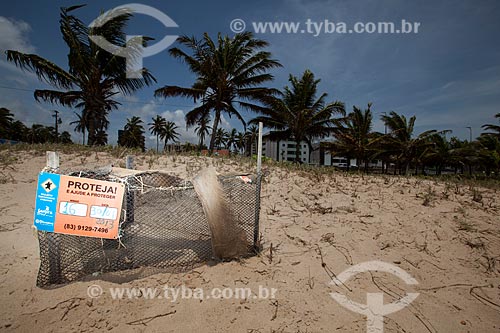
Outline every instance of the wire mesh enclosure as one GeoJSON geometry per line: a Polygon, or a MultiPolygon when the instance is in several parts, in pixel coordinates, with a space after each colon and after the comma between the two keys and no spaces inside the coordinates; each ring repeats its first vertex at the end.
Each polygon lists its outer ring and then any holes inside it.
{"type": "MultiPolygon", "coordinates": [[[[163,269],[185,270],[213,258],[210,229],[200,201],[192,183],[162,172],[144,172],[129,176],[117,177],[111,173],[75,172],[68,175],[125,183],[126,187],[120,220],[119,239],[102,239],[38,231],[41,261],[37,279],[37,286],[43,287],[75,281],[89,275],[121,271],[143,267],[151,267],[163,269]]],[[[217,177],[221,186],[232,217],[239,230],[243,230],[248,254],[252,253],[257,244],[260,200],[260,176],[252,175],[245,177],[233,175],[217,177]]]]}

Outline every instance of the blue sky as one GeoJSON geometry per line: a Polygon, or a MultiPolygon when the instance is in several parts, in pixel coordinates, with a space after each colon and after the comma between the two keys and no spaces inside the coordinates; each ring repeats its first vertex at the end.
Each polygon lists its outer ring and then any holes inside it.
{"type": "MultiPolygon", "coordinates": [[[[321,81],[319,91],[328,93],[330,100],[342,100],[350,111],[353,105],[364,107],[368,102],[372,102],[376,118],[374,129],[383,132],[383,126],[379,119],[381,113],[394,110],[407,116],[417,115],[416,133],[429,129],[452,129],[454,135],[465,140],[470,136],[466,126],[472,126],[474,136],[478,136],[482,124],[494,122],[493,115],[500,112],[500,9],[500,2],[495,0],[465,1],[342,0],[238,1],[140,1],[164,12],[177,23],[178,28],[166,28],[155,19],[144,15],[136,15],[130,23],[126,33],[155,37],[158,41],[166,35],[201,35],[206,31],[213,37],[219,32],[230,35],[234,34],[229,27],[231,20],[241,17],[247,24],[247,30],[253,31],[251,22],[286,21],[295,22],[316,21],[345,22],[349,27],[356,22],[394,21],[397,25],[402,20],[420,22],[419,34],[321,34],[316,37],[310,34],[283,34],[261,33],[255,35],[270,42],[269,50],[285,67],[272,71],[276,79],[269,85],[279,88],[286,86],[289,73],[299,75],[306,69],[311,69],[321,81]]],[[[23,72],[6,62],[5,49],[13,49],[38,54],[66,68],[68,50],[59,33],[59,8],[79,3],[74,1],[21,1],[2,2],[0,14],[0,106],[9,108],[17,118],[30,125],[34,123],[53,124],[50,110],[57,109],[62,112],[63,128],[71,132],[75,141],[82,140],[67,123],[75,119],[73,110],[34,101],[32,90],[49,88],[32,74],[23,72]]],[[[197,142],[193,130],[185,131],[184,115],[193,105],[193,101],[186,99],[155,99],[152,92],[157,88],[166,85],[190,86],[195,78],[183,64],[169,56],[166,50],[158,54],[144,59],[144,66],[151,70],[158,81],[157,85],[142,90],[131,96],[119,96],[122,107],[112,112],[109,140],[112,145],[116,143],[117,132],[132,115],[140,116],[147,124],[156,113],[176,122],[182,130],[182,140],[197,142]]],[[[84,22],[89,23],[103,11],[129,2],[113,1],[87,1],[87,6],[75,12],[84,22]]],[[[242,128],[237,120],[225,117],[222,125],[227,128],[242,128]]],[[[155,145],[152,136],[148,141],[148,147],[155,145]]],[[[252,114],[245,114],[248,120],[252,114]]]]}

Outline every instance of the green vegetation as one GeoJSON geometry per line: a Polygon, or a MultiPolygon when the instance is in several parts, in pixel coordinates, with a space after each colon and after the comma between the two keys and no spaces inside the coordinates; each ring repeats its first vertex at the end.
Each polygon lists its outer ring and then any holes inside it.
{"type": "Polygon", "coordinates": [[[121,146],[132,148],[139,148],[143,151],[145,151],[145,141],[144,132],[145,134],[144,128],[142,124],[143,122],[139,117],[133,116],[132,118],[128,119],[126,124],[124,127],[123,131],[119,132],[118,143],[121,146]]]}
{"type": "Polygon", "coordinates": [[[0,108],[0,139],[11,140],[17,142],[22,142],[34,144],[55,143],[71,144],[72,142],[70,133],[66,131],[57,134],[55,126],[46,126],[39,124],[33,124],[30,128],[20,121],[15,119],[11,111],[5,108],[0,108]]]}

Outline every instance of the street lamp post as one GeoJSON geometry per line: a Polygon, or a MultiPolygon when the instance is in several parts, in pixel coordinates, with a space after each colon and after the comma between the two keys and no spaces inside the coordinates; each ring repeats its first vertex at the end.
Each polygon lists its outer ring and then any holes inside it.
{"type": "Polygon", "coordinates": [[[59,136],[58,131],[58,125],[60,124],[59,111],[57,110],[53,110],[54,114],[51,116],[55,118],[55,142],[58,143],[59,136]]]}
{"type": "MultiPolygon", "coordinates": [[[[384,120],[384,134],[387,134],[387,125],[384,120]]],[[[387,116],[387,113],[385,112],[380,112],[385,116],[387,116]]]]}

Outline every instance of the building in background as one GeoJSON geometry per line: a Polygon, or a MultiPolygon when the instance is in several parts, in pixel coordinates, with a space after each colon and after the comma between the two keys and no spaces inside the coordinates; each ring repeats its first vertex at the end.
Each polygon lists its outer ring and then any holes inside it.
{"type": "MultiPolygon", "coordinates": [[[[356,158],[350,159],[343,156],[337,156],[334,151],[332,146],[332,142],[326,141],[315,143],[314,142],[313,147],[310,163],[311,164],[319,166],[331,166],[339,168],[364,168],[364,165],[360,165],[356,158]]],[[[373,160],[368,163],[368,168],[373,169],[377,169],[382,168],[382,160],[373,160]]]]}
{"type": "Polygon", "coordinates": [[[350,162],[347,158],[339,156],[333,156],[331,150],[331,142],[319,142],[314,144],[313,145],[313,150],[311,154],[311,162],[309,163],[319,166],[332,166],[340,168],[347,168],[349,162],[351,166],[356,165],[356,159],[351,159],[350,162]]]}
{"type": "MultiPolygon", "coordinates": [[[[357,159],[348,159],[342,156],[336,156],[332,150],[331,142],[325,141],[312,144],[312,152],[309,148],[308,144],[302,141],[300,144],[299,153],[301,163],[311,164],[318,166],[331,166],[341,168],[364,168],[364,165],[358,165],[357,159]]],[[[296,151],[296,142],[292,140],[280,140],[272,139],[272,132],[263,135],[263,140],[262,155],[277,161],[295,161],[296,151]]],[[[382,168],[382,160],[374,160],[369,162],[368,167],[373,169],[374,168],[382,168]]]]}
{"type": "MultiPolygon", "coordinates": [[[[262,151],[263,156],[271,158],[277,161],[288,161],[292,162],[295,161],[296,155],[296,142],[292,140],[276,140],[271,138],[273,132],[270,132],[263,135],[262,140],[263,140],[262,151]]],[[[299,156],[301,163],[310,163],[310,151],[307,143],[302,141],[299,148],[299,156]]]]}

